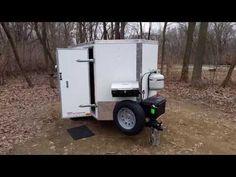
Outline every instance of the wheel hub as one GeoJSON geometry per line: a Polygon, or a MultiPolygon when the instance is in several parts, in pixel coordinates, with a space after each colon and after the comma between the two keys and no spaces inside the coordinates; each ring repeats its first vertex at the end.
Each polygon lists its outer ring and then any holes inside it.
{"type": "Polygon", "coordinates": [[[118,121],[121,126],[125,129],[129,129],[128,130],[133,128],[134,127],[136,123],[136,119],[134,114],[133,111],[132,111],[128,108],[121,108],[118,113],[118,121]]]}

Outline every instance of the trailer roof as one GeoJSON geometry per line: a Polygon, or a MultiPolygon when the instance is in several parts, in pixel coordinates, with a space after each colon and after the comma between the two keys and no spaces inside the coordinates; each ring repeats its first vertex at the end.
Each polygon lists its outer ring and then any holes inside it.
{"type": "Polygon", "coordinates": [[[118,40],[95,40],[95,44],[99,44],[104,43],[104,44],[119,43],[138,43],[153,44],[158,44],[158,42],[153,40],[136,39],[120,39],[118,40]]]}
{"type": "Polygon", "coordinates": [[[71,48],[84,47],[91,47],[95,44],[121,44],[126,43],[126,44],[128,43],[133,44],[137,43],[152,44],[156,44],[157,46],[158,42],[158,41],[151,40],[137,39],[120,39],[116,40],[97,40],[85,43],[81,43],[71,48]]]}

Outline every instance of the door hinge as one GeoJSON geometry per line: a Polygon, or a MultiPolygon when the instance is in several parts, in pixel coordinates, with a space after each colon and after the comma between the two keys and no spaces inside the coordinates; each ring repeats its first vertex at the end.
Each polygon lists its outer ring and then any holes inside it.
{"type": "Polygon", "coordinates": [[[62,73],[60,71],[59,75],[59,79],[62,80],[62,73]]]}

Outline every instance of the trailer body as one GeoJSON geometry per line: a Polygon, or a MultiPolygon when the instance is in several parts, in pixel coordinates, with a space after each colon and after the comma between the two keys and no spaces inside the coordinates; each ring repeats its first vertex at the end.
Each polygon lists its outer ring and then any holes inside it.
{"type": "Polygon", "coordinates": [[[138,82],[139,86],[141,86],[142,96],[144,98],[150,97],[156,95],[156,90],[148,90],[147,75],[144,74],[153,70],[157,70],[158,60],[158,45],[157,41],[141,40],[95,40],[94,42],[82,44],[72,48],[58,48],[57,53],[58,79],[59,77],[62,118],[71,118],[88,116],[92,116],[98,120],[113,120],[113,110],[116,103],[123,100],[132,100],[137,102],[138,98],[133,96],[129,97],[115,97],[112,93],[112,84],[126,82],[138,82]]]}

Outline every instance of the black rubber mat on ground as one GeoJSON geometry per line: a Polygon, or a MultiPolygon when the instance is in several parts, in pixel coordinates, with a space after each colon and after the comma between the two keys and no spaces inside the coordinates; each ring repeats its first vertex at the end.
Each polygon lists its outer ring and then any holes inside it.
{"type": "Polygon", "coordinates": [[[74,140],[76,140],[89,137],[93,136],[94,134],[87,126],[83,125],[83,126],[71,128],[66,130],[68,131],[68,132],[74,140]]]}

